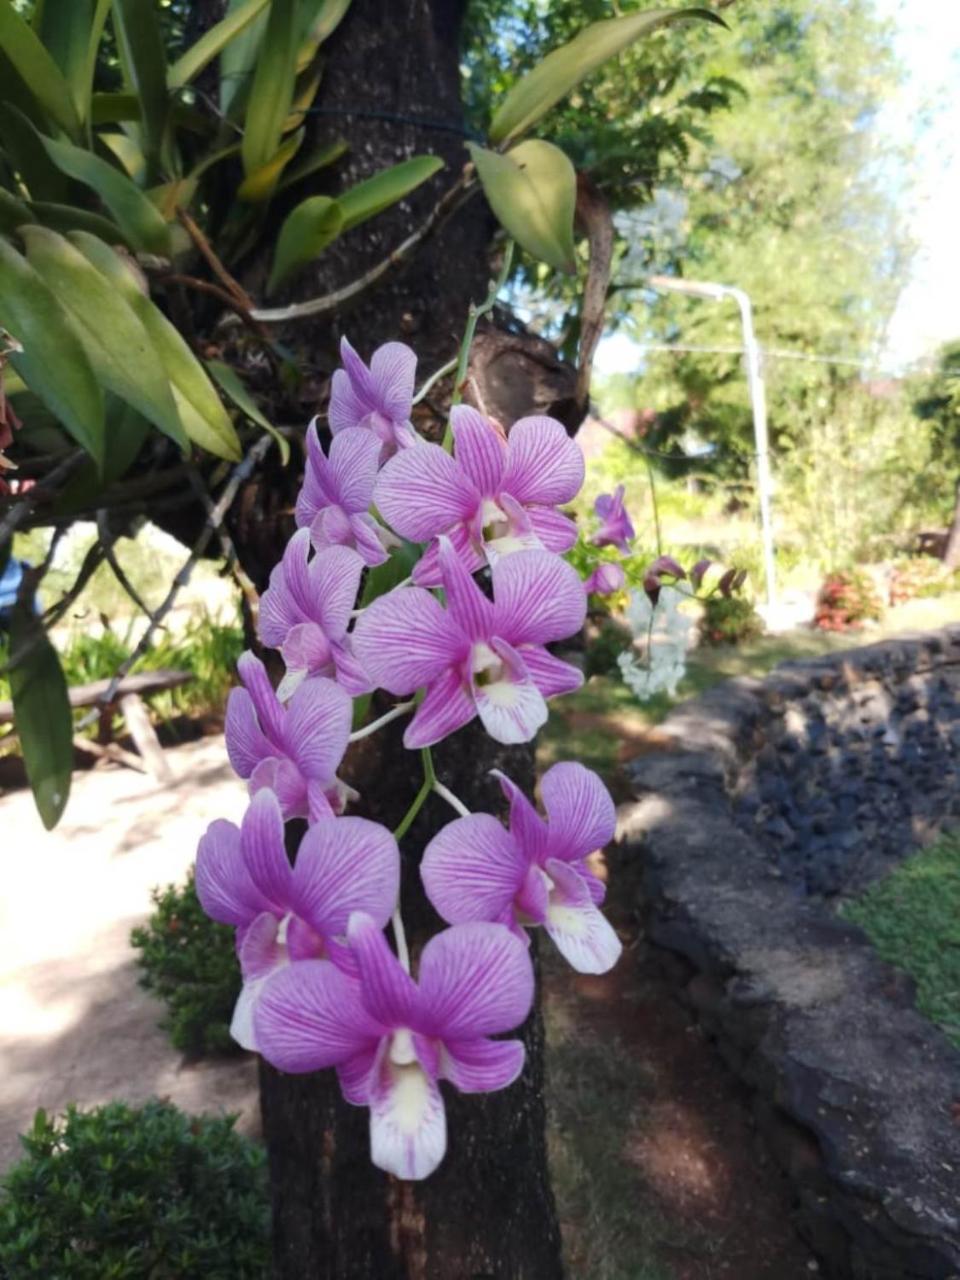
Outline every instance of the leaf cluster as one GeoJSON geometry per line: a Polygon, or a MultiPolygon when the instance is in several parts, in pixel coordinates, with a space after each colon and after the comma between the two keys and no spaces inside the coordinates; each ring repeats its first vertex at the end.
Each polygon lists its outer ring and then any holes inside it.
{"type": "Polygon", "coordinates": [[[138,1110],[116,1101],[86,1112],[70,1106],[64,1116],[53,1119],[38,1110],[31,1130],[20,1137],[26,1154],[5,1178],[0,1203],[0,1275],[15,1280],[28,1277],[51,1280],[179,1280],[192,1275],[212,1280],[259,1280],[268,1270],[269,1209],[264,1151],[233,1131],[234,1118],[191,1116],[166,1103],[153,1100],[138,1110]]]}

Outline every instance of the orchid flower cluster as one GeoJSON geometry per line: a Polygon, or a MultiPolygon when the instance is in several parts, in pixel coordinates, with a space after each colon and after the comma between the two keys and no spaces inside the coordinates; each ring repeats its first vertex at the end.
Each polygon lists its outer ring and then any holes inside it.
{"type": "Polygon", "coordinates": [[[369,1109],[372,1161],[401,1179],[423,1179],[438,1166],[447,1145],[441,1080],[466,1093],[505,1089],[524,1068],[524,1043],[502,1035],[519,1027],[530,1012],[535,987],[527,931],[541,925],[576,971],[600,974],[617,962],[621,943],[600,910],[605,888],[587,859],[615,833],[614,805],[600,779],[577,763],[557,763],[541,779],[542,814],[511,778],[496,774],[510,811],[507,828],[488,813],[472,813],[436,778],[429,749],[476,719],[494,740],[508,745],[530,741],[547,718],[547,700],[580,687],[582,674],[547,648],[581,630],[587,609],[584,584],[561,555],[576,540],[576,525],[558,509],[577,494],[583,479],[583,455],[559,422],[538,415],[517,421],[509,434],[477,410],[459,404],[451,411],[451,451],[420,438],[410,422],[416,358],[404,344],[387,343],[365,364],[345,340],[328,407],[331,443],[325,452],[314,422],[308,433],[305,479],[295,509],[297,526],[261,600],[258,638],[281,657],[285,673],[275,689],[261,660],[248,651],[237,664],[242,685],[231,692],[226,715],[226,748],[235,771],[248,783],[249,803],[240,825],[215,820],[199,842],[196,889],[208,916],[234,927],[243,984],[231,1027],[235,1040],[287,1073],[335,1067],[346,1100],[369,1109]],[[407,715],[403,743],[424,757],[424,784],[395,832],[347,811],[357,796],[337,775],[349,743],[407,715]],[[425,943],[413,972],[399,908],[399,843],[431,789],[458,814],[428,843],[419,866],[423,890],[448,927],[425,943]],[[418,555],[410,578],[378,595],[378,570],[403,543],[418,555]],[[405,700],[355,731],[355,709],[376,689],[405,700]],[[292,862],[286,824],[299,818],[307,824],[292,862]]]}

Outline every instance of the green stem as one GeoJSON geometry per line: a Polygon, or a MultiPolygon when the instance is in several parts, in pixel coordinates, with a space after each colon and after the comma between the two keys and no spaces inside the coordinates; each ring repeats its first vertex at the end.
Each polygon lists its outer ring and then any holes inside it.
{"type": "Polygon", "coordinates": [[[644,451],[643,455],[649,480],[658,556],[663,555],[661,526],[656,488],[655,477],[649,456],[644,451]]]}
{"type": "Polygon", "coordinates": [[[425,746],[421,751],[421,757],[423,765],[424,780],[410,807],[394,831],[395,840],[399,841],[406,835],[434,787],[436,779],[430,748],[425,746]]]}
{"type": "MultiPolygon", "coordinates": [[[[458,356],[451,404],[455,405],[461,402],[466,381],[470,353],[479,319],[493,309],[500,292],[505,284],[511,268],[514,249],[514,240],[508,240],[505,246],[501,267],[496,279],[491,283],[489,293],[480,305],[470,304],[467,321],[458,356]]],[[[448,451],[452,451],[452,427],[448,424],[443,443],[443,447],[448,451]]]]}

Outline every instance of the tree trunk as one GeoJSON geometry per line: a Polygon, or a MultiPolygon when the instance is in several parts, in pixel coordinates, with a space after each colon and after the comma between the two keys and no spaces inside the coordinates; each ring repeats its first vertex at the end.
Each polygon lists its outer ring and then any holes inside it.
{"type": "Polygon", "coordinates": [[[944,548],[943,557],[943,563],[945,568],[951,571],[960,568],[960,477],[956,483],[954,512],[944,548]]]}
{"type": "MultiPolygon", "coordinates": [[[[538,1007],[523,1028],[528,1063],[521,1079],[503,1093],[465,1098],[447,1089],[449,1149],[441,1168],[422,1184],[401,1183],[370,1165],[368,1111],[343,1103],[333,1071],[305,1077],[286,1076],[261,1063],[261,1103],[271,1171],[277,1280],[462,1280],[484,1277],[553,1280],[562,1274],[559,1234],[546,1165],[543,1028],[538,1007]]],[[[459,92],[459,26],[464,0],[356,0],[328,46],[317,116],[323,138],[343,134],[351,147],[328,190],[337,190],[412,154],[434,152],[447,160],[446,170],[402,205],[336,242],[295,296],[314,296],[356,278],[421,223],[441,192],[451,185],[465,160],[459,92]]],[[[470,301],[482,299],[487,287],[491,216],[479,198],[463,210],[404,270],[332,323],[295,325],[281,336],[307,370],[307,390],[317,394],[336,362],[339,333],[345,332],[366,357],[378,343],[401,338],[415,348],[427,373],[455,353],[470,301]]],[[[355,745],[346,765],[348,779],[362,795],[354,810],[395,827],[420,785],[420,756],[401,747],[402,724],[355,745]]],[[[244,568],[261,588],[292,529],[292,499],[298,477],[276,472],[252,483],[231,518],[231,532],[244,568]]],[[[495,809],[499,794],[487,770],[500,766],[529,790],[533,781],[532,750],[503,748],[469,727],[435,751],[438,773],[471,809],[495,809]]],[[[541,411],[570,393],[571,379],[538,346],[520,358],[506,356],[490,382],[491,411],[517,397],[517,378],[530,392],[522,411],[541,411]]],[[[420,889],[418,863],[425,842],[453,815],[442,801],[431,798],[403,843],[403,910],[413,954],[441,926],[420,889]]],[[[255,296],[261,296],[263,263],[251,263],[243,281],[255,296]]],[[[496,364],[496,341],[488,339],[487,364],[496,364]]],[[[321,406],[304,404],[304,421],[321,406]]]]}

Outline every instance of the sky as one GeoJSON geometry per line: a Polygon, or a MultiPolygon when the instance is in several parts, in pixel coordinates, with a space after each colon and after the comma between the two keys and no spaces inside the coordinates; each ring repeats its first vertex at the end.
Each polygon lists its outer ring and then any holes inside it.
{"type": "MultiPolygon", "coordinates": [[[[893,373],[932,356],[943,342],[960,336],[960,0],[874,0],[878,11],[896,24],[895,47],[905,69],[905,81],[875,126],[882,135],[915,141],[915,160],[904,185],[909,208],[910,230],[919,247],[890,326],[882,363],[893,373]],[[932,115],[923,111],[933,103],[932,115]]],[[[596,367],[601,374],[637,368],[637,347],[625,334],[605,338],[598,349],[596,367]]]]}

